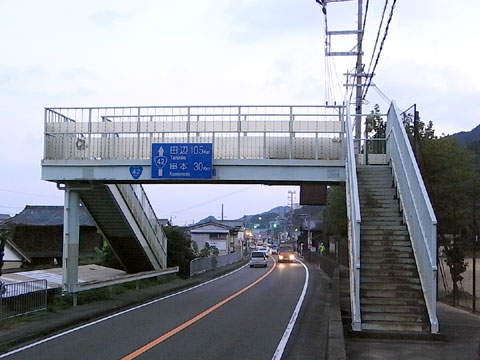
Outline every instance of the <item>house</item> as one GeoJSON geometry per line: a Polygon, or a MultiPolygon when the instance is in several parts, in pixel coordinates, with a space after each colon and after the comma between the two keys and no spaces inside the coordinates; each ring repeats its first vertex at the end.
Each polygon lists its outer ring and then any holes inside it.
{"type": "Polygon", "coordinates": [[[210,246],[215,246],[219,251],[219,255],[223,255],[240,250],[243,245],[245,228],[243,221],[229,220],[220,221],[218,220],[215,221],[212,220],[194,225],[189,228],[191,240],[195,242],[200,250],[204,248],[207,241],[210,246]]]}
{"type": "Polygon", "coordinates": [[[22,267],[26,263],[31,263],[31,259],[23,252],[17,247],[8,239],[5,244],[3,262],[2,270],[14,269],[18,269],[22,267]]]}
{"type": "MultiPolygon", "coordinates": [[[[62,261],[63,247],[63,231],[64,211],[63,206],[33,206],[27,205],[20,213],[8,219],[0,224],[0,228],[9,228],[8,240],[9,248],[15,250],[17,254],[31,261],[31,265],[61,265],[62,261]]],[[[79,214],[80,232],[79,257],[84,259],[88,258],[93,259],[95,256],[95,248],[102,246],[103,238],[97,231],[96,225],[88,213],[82,206],[79,214]]]]}

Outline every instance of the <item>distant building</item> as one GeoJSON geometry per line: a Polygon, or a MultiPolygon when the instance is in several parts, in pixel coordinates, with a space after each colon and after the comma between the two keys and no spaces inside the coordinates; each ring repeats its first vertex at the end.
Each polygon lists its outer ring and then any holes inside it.
{"type": "Polygon", "coordinates": [[[189,227],[189,231],[192,241],[195,241],[199,250],[203,249],[208,241],[210,246],[215,246],[219,251],[219,255],[224,255],[235,251],[239,251],[243,245],[245,229],[244,221],[226,220],[222,221],[219,220],[215,221],[209,221],[193,225],[189,227]]]}
{"type": "MultiPolygon", "coordinates": [[[[1,223],[0,227],[9,228],[10,232],[8,243],[11,248],[16,250],[17,254],[22,254],[23,259],[29,259],[32,265],[61,265],[62,261],[63,247],[63,231],[64,211],[63,206],[31,206],[27,205],[23,211],[1,223]]],[[[80,258],[95,258],[95,247],[102,247],[103,237],[97,231],[95,224],[89,214],[83,207],[80,207],[79,224],[80,222],[80,235],[79,254],[80,258]]]]}
{"type": "Polygon", "coordinates": [[[26,263],[31,263],[31,259],[22,251],[17,247],[9,240],[7,240],[5,245],[4,254],[2,271],[9,269],[18,269],[22,267],[26,263]]]}

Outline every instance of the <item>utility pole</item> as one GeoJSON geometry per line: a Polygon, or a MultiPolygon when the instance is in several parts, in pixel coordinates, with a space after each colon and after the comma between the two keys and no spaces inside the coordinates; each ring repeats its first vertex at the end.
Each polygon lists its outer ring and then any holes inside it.
{"type": "MultiPolygon", "coordinates": [[[[358,0],[358,7],[357,30],[357,50],[356,73],[356,94],[355,110],[356,115],[355,118],[355,138],[361,139],[362,105],[362,92],[363,88],[362,83],[363,66],[362,61],[362,52],[363,30],[363,26],[362,22],[363,18],[363,0],[358,0]]],[[[357,141],[357,147],[359,152],[359,144],[357,141]]]]}
{"type": "MultiPolygon", "coordinates": [[[[361,131],[362,115],[362,106],[363,78],[367,78],[369,75],[364,73],[362,59],[363,51],[362,53],[363,29],[363,0],[357,0],[358,4],[357,25],[357,30],[344,30],[330,31],[326,27],[326,41],[325,56],[357,56],[355,71],[355,74],[347,73],[347,82],[344,86],[353,86],[356,88],[355,107],[355,139],[361,139],[362,135],[361,131]],[[331,52],[331,35],[357,35],[357,43],[355,51],[339,52],[331,52]],[[352,75],[356,78],[353,84],[349,84],[348,77],[352,75]]],[[[326,5],[329,3],[335,2],[353,1],[351,0],[316,0],[322,7],[325,18],[327,15],[327,10],[326,5]]],[[[355,153],[360,153],[360,143],[358,140],[355,144],[355,153]]]]}
{"type": "Polygon", "coordinates": [[[296,192],[294,191],[288,191],[290,203],[291,209],[290,213],[289,228],[289,235],[290,239],[292,238],[292,234],[293,218],[293,206],[294,196],[296,192]]]}

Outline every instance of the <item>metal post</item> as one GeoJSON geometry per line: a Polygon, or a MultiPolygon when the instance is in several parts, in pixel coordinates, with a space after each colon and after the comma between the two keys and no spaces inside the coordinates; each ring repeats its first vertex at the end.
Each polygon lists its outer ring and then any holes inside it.
{"type": "Polygon", "coordinates": [[[80,200],[79,193],[73,190],[67,185],[65,190],[64,207],[64,220],[63,243],[62,279],[63,287],[63,292],[74,292],[78,283],[78,264],[79,242],[79,206],[80,200]]]}
{"type": "MultiPolygon", "coordinates": [[[[355,121],[355,139],[361,139],[361,125],[362,103],[362,75],[363,71],[362,56],[362,43],[363,35],[362,22],[363,18],[362,14],[363,0],[358,0],[358,11],[357,28],[358,32],[357,37],[357,50],[356,73],[356,99],[355,108],[356,112],[355,121]]],[[[360,151],[360,142],[357,142],[357,146],[355,147],[357,155],[360,151]]]]}

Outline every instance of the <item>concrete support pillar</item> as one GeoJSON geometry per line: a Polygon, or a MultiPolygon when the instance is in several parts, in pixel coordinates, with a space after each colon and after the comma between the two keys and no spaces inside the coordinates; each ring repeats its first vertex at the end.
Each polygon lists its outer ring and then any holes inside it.
{"type": "Polygon", "coordinates": [[[63,290],[65,292],[75,292],[78,282],[78,265],[79,243],[79,213],[80,199],[78,191],[73,190],[67,185],[65,189],[64,208],[63,246],[62,276],[63,290]]]}

